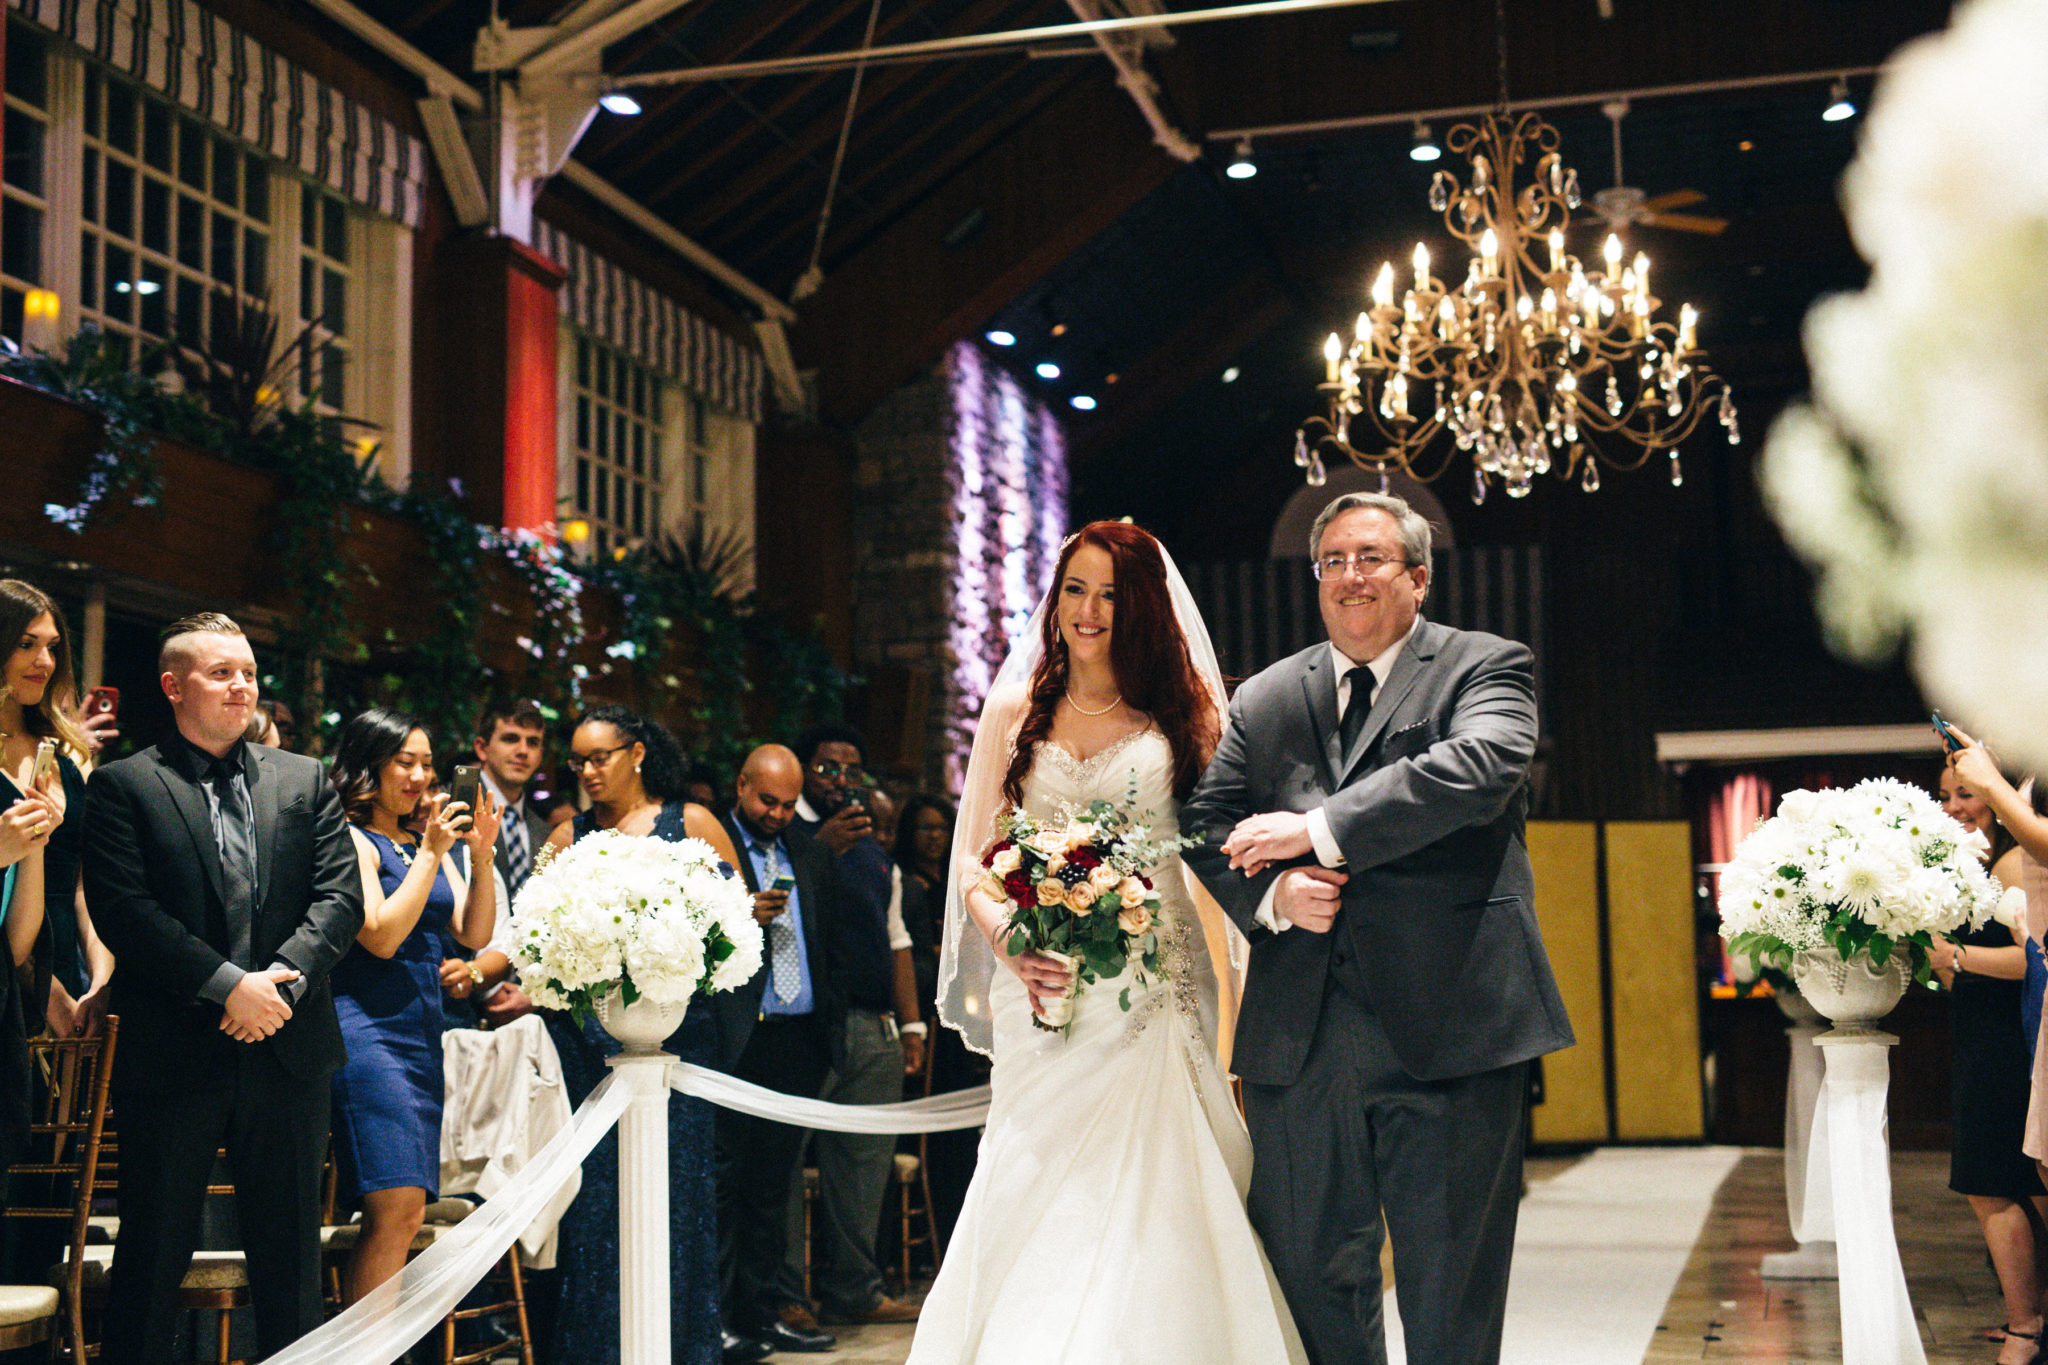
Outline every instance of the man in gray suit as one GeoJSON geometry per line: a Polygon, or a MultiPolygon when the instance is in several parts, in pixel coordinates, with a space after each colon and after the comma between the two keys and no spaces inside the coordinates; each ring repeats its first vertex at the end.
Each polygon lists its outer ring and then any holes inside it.
{"type": "Polygon", "coordinates": [[[1539,937],[1524,832],[1526,772],[1537,738],[1530,650],[1498,637],[1439,626],[1419,616],[1430,578],[1430,525],[1398,498],[1354,493],[1334,500],[1315,521],[1310,545],[1328,641],[1269,667],[1238,688],[1217,753],[1181,816],[1182,828],[1209,841],[1187,860],[1251,940],[1250,966],[1233,1051],[1256,1158],[1248,1204],[1315,1365],[1385,1362],[1380,1249],[1389,1234],[1410,1365],[1480,1365],[1498,1360],[1522,1165],[1529,1061],[1574,1041],[1539,937]]]}

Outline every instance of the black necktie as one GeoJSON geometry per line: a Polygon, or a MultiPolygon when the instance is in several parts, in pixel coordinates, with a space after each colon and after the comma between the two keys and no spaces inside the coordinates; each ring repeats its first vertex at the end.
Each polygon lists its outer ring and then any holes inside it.
{"type": "Polygon", "coordinates": [[[1349,686],[1349,697],[1340,720],[1340,735],[1343,752],[1348,755],[1363,729],[1371,707],[1374,677],[1369,667],[1360,665],[1346,671],[1345,680],[1349,686]]]}
{"type": "Polygon", "coordinates": [[[243,801],[236,768],[224,761],[217,761],[210,766],[209,778],[217,799],[217,840],[222,864],[226,928],[229,936],[229,959],[245,969],[252,969],[251,932],[256,906],[256,863],[253,824],[243,801]]]}

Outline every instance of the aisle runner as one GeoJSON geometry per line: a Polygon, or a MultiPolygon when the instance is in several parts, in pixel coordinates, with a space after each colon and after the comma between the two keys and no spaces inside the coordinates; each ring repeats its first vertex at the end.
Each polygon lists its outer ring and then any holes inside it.
{"type": "MultiPolygon", "coordinates": [[[[1641,1365],[1677,1280],[1700,1234],[1713,1196],[1741,1156],[1737,1147],[1673,1149],[1602,1149],[1531,1192],[1520,1211],[1502,1354],[1503,1365],[1641,1365]]],[[[1386,1301],[1389,1364],[1405,1365],[1406,1357],[1393,1290],[1386,1301]]]]}

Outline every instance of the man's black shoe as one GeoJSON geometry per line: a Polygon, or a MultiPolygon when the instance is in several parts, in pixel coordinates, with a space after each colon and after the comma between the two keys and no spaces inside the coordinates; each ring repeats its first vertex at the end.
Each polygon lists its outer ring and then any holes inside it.
{"type": "Polygon", "coordinates": [[[737,1334],[728,1330],[723,1333],[721,1358],[725,1365],[752,1365],[766,1358],[774,1349],[768,1342],[752,1337],[737,1334]]]}
{"type": "Polygon", "coordinates": [[[837,1346],[836,1337],[823,1331],[803,1329],[778,1320],[755,1334],[775,1352],[810,1353],[830,1352],[837,1346]]]}

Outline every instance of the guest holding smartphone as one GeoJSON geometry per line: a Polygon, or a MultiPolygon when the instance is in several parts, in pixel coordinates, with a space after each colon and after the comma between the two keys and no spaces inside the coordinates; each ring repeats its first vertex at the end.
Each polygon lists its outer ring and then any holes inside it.
{"type": "Polygon", "coordinates": [[[443,1097],[441,969],[443,935],[474,951],[489,943],[498,911],[493,877],[468,877],[451,854],[459,843],[468,846],[467,868],[490,868],[501,809],[486,796],[475,805],[428,795],[433,758],[425,728],[409,716],[377,707],[352,719],[338,737],[331,777],[343,805],[358,858],[366,914],[355,944],[334,971],[336,1006],[349,1057],[334,1079],[334,1139],[343,1194],[361,1202],[363,1228],[349,1264],[344,1296],[352,1303],[399,1272],[438,1185],[443,1097]]]}
{"type": "MultiPolygon", "coordinates": [[[[63,705],[75,697],[75,673],[70,636],[61,611],[48,595],[24,580],[0,579],[0,639],[9,643],[0,689],[0,805],[19,798],[33,785],[40,750],[50,745],[54,765],[46,784],[46,796],[57,814],[82,809],[93,745],[63,705]]],[[[57,1036],[91,1035],[106,1015],[114,960],[93,927],[81,886],[82,821],[66,825],[53,823],[39,876],[45,902],[38,922],[46,927],[45,950],[38,954],[33,1010],[57,1036]]]]}

